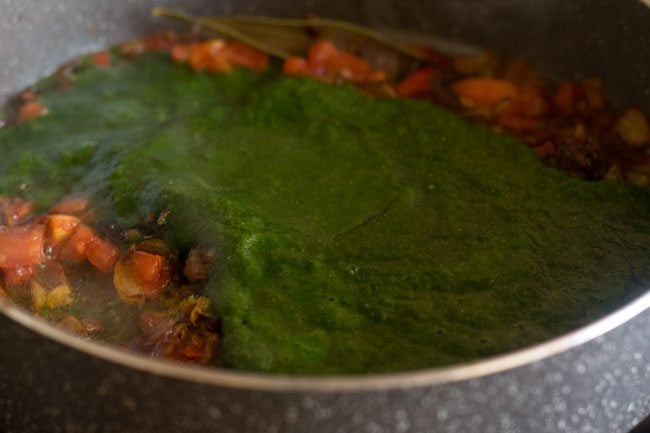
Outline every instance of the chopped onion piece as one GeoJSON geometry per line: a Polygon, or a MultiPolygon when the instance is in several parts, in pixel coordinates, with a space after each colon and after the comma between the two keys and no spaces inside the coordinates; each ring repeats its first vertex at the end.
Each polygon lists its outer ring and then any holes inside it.
{"type": "Polygon", "coordinates": [[[81,222],[79,218],[74,216],[62,214],[55,214],[53,215],[49,215],[46,219],[46,243],[48,247],[56,247],[72,235],[81,222]]]}
{"type": "Polygon", "coordinates": [[[35,281],[30,282],[30,293],[32,300],[32,305],[35,311],[40,310],[44,305],[46,301],[47,295],[45,290],[42,285],[35,281]]]}
{"type": "Polygon", "coordinates": [[[119,297],[126,302],[131,303],[142,303],[145,299],[145,290],[142,284],[138,280],[132,269],[129,257],[123,257],[117,261],[114,270],[113,281],[119,297]]]}
{"type": "Polygon", "coordinates": [[[60,285],[51,290],[47,295],[45,302],[45,307],[53,308],[66,305],[70,305],[73,301],[71,289],[69,285],[65,284],[64,285],[60,285]]]}

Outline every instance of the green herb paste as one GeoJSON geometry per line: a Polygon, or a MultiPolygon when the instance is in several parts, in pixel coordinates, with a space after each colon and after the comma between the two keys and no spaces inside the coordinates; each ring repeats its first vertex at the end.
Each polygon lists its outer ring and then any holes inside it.
{"type": "Polygon", "coordinates": [[[126,224],[144,220],[149,213],[170,209],[166,231],[170,243],[181,250],[200,243],[216,246],[219,256],[207,290],[222,321],[223,337],[218,356],[225,366],[238,369],[305,374],[337,374],[400,371],[468,361],[541,342],[594,320],[641,293],[650,278],[650,202],[647,190],[617,182],[590,183],[570,177],[539,162],[525,144],[480,125],[473,125],[426,102],[370,99],[350,87],[332,87],[313,80],[282,77],[275,67],[260,75],[244,70],[228,74],[200,74],[153,53],[134,60],[118,60],[110,69],[85,68],[69,90],[43,90],[40,99],[49,109],[49,115],[0,132],[0,193],[25,195],[44,208],[71,192],[91,194],[100,215],[111,216],[126,224]]]}

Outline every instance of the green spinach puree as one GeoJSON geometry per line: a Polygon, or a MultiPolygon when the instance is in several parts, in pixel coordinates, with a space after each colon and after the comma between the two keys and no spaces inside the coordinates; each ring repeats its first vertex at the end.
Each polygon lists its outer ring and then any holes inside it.
{"type": "Polygon", "coordinates": [[[219,254],[208,288],[213,308],[221,318],[223,337],[218,356],[225,366],[239,369],[302,374],[340,374],[410,370],[473,360],[538,343],[591,321],[639,295],[650,278],[650,202],[647,190],[618,182],[586,183],[543,165],[523,143],[485,127],[469,123],[424,101],[370,99],[351,87],[334,87],[309,79],[283,77],[275,67],[260,75],[243,69],[229,74],[199,74],[156,53],[130,60],[116,60],[110,69],[82,69],[72,88],[61,92],[45,80],[40,98],[49,110],[49,115],[0,132],[0,193],[26,195],[44,209],[70,192],[90,194],[100,214],[127,224],[143,221],[149,213],[170,209],[165,230],[168,241],[182,252],[199,243],[216,246],[219,254]]]}

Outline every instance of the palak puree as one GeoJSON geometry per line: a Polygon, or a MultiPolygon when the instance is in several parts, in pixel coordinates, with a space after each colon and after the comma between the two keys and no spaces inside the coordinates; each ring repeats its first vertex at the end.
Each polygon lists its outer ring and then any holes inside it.
{"type": "Polygon", "coordinates": [[[351,87],[328,86],[314,80],[282,77],[274,67],[262,74],[242,70],[227,74],[199,74],[158,54],[147,54],[135,60],[121,60],[108,69],[88,68],[80,72],[71,90],[43,90],[40,98],[50,111],[47,116],[0,132],[0,193],[25,195],[45,208],[70,192],[90,194],[100,216],[110,216],[125,224],[143,221],[148,214],[170,209],[165,230],[167,240],[182,251],[198,242],[218,248],[218,260],[207,290],[221,321],[223,337],[218,358],[226,367],[286,373],[327,374],[382,372],[424,368],[467,361],[527,346],[583,325],[638,295],[650,278],[650,198],[647,190],[618,182],[585,182],[543,165],[523,143],[481,125],[473,125],[424,101],[370,99],[351,87]]]}

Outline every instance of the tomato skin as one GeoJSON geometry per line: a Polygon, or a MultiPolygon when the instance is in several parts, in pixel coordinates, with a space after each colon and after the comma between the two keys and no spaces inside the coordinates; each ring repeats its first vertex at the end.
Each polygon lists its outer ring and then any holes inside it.
{"type": "Polygon", "coordinates": [[[103,239],[96,237],[88,242],[85,247],[85,255],[89,262],[103,273],[107,273],[112,271],[119,256],[119,249],[111,243],[103,239]]]}
{"type": "Polygon", "coordinates": [[[44,258],[44,239],[45,227],[40,224],[34,224],[23,226],[0,226],[0,268],[5,269],[33,266],[43,262],[44,258]]]}

